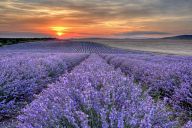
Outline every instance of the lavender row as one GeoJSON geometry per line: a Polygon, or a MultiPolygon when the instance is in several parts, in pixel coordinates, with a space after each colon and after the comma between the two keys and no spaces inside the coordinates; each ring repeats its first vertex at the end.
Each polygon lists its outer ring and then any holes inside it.
{"type": "Polygon", "coordinates": [[[175,108],[175,110],[184,112],[191,120],[192,114],[192,57],[179,57],[175,56],[153,55],[153,56],[145,54],[141,55],[136,55],[132,56],[132,55],[127,54],[125,55],[102,55],[107,61],[108,63],[113,65],[117,68],[120,68],[123,72],[129,76],[133,76],[136,81],[137,82],[141,82],[143,86],[145,86],[150,89],[150,93],[154,98],[168,97],[170,100],[171,105],[175,108]]]}
{"type": "Polygon", "coordinates": [[[24,52],[26,53],[20,52],[11,52],[9,53],[5,52],[1,52],[0,55],[0,63],[4,63],[2,62],[10,60],[8,61],[14,61],[20,59],[20,60],[28,58],[42,58],[52,55],[56,55],[54,54],[49,54],[51,53],[47,54],[49,53],[42,54],[44,53],[39,54],[41,53],[36,53],[24,52]]]}
{"type": "Polygon", "coordinates": [[[188,63],[192,62],[192,57],[190,56],[181,56],[171,55],[161,54],[149,53],[139,52],[141,53],[137,52],[130,52],[126,54],[119,54],[118,57],[124,57],[135,60],[140,60],[158,63],[168,63],[166,64],[173,63],[184,62],[188,62],[188,63]]]}
{"type": "Polygon", "coordinates": [[[83,54],[41,54],[41,53],[33,55],[28,53],[29,54],[25,53],[27,54],[17,56],[14,58],[9,59],[9,57],[0,61],[0,72],[1,70],[0,79],[0,114],[1,120],[14,115],[19,111],[21,107],[28,103],[32,101],[34,97],[34,94],[36,94],[42,91],[47,85],[49,83],[53,81],[62,74],[73,66],[75,65],[84,59],[87,55],[83,54]]]}
{"type": "Polygon", "coordinates": [[[18,44],[14,45],[4,46],[1,48],[0,49],[0,53],[9,52],[57,52],[74,53],[116,53],[114,54],[121,53],[125,53],[128,51],[116,48],[113,48],[106,45],[92,42],[74,41],[67,40],[65,41],[53,41],[39,42],[23,43],[18,44]]]}
{"type": "MultiPolygon", "coordinates": [[[[17,128],[36,128],[53,127],[57,128],[62,127],[89,128],[93,127],[98,128],[102,127],[103,128],[116,128],[133,127],[150,128],[155,127],[170,128],[180,126],[178,122],[173,118],[175,113],[168,111],[164,102],[155,102],[147,93],[142,90],[140,85],[134,84],[133,79],[128,77],[125,77],[120,70],[116,70],[111,66],[110,66],[102,59],[96,55],[91,55],[88,59],[83,62],[78,66],[76,66],[72,72],[61,77],[59,81],[54,84],[50,85],[48,89],[44,90],[34,101],[23,109],[22,114],[18,118],[19,123],[17,128]]],[[[190,121],[187,125],[191,126],[190,121]]]]}

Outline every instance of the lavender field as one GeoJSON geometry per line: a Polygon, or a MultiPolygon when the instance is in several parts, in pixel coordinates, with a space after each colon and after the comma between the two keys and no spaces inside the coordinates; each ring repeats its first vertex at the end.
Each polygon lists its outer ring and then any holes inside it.
{"type": "Polygon", "coordinates": [[[91,42],[82,42],[65,40],[65,41],[44,41],[17,44],[0,47],[0,127],[5,128],[192,128],[192,56],[185,56],[169,55],[146,52],[125,50],[91,42]]]}

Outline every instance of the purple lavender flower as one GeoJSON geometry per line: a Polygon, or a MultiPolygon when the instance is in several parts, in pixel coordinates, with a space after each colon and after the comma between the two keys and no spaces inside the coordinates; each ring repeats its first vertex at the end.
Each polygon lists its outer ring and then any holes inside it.
{"type": "MultiPolygon", "coordinates": [[[[44,127],[56,127],[60,126],[65,127],[110,127],[114,128],[119,127],[133,127],[146,126],[146,120],[149,125],[154,127],[163,126],[163,128],[166,124],[170,124],[173,122],[170,118],[171,113],[167,110],[164,104],[160,102],[156,103],[153,100],[147,93],[143,93],[142,89],[140,85],[135,84],[133,78],[125,77],[120,70],[116,70],[97,55],[94,54],[73,69],[71,73],[66,74],[57,82],[51,85],[39,95],[37,99],[35,100],[25,108],[23,109],[22,114],[17,117],[19,122],[18,127],[21,128],[28,126],[33,126],[37,128],[44,127]]],[[[174,125],[166,125],[171,128],[174,125]]]]}

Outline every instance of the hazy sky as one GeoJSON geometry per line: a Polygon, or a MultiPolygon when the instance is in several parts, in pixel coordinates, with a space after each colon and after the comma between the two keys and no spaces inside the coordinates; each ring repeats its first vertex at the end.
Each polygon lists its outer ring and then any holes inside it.
{"type": "Polygon", "coordinates": [[[99,36],[104,37],[113,37],[152,36],[163,36],[179,34],[192,34],[192,0],[0,0],[0,36],[36,36],[34,37],[50,35],[53,36],[59,35],[63,37],[95,37],[99,36]]]}

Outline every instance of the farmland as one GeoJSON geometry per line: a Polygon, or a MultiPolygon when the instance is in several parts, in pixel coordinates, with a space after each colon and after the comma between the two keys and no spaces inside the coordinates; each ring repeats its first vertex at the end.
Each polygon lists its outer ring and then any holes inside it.
{"type": "Polygon", "coordinates": [[[192,40],[182,39],[119,39],[95,38],[87,38],[84,39],[76,39],[74,40],[83,41],[91,41],[107,45],[112,47],[125,49],[130,50],[145,51],[149,52],[153,52],[167,54],[185,55],[192,55],[192,40]]]}
{"type": "Polygon", "coordinates": [[[26,43],[22,43],[11,45],[6,45],[0,48],[0,127],[37,128],[61,128],[65,127],[74,128],[138,128],[190,128],[192,125],[192,56],[176,55],[164,54],[154,53],[140,49],[133,49],[129,50],[111,47],[106,43],[99,43],[82,41],[60,40],[42,41],[26,43]]]}

